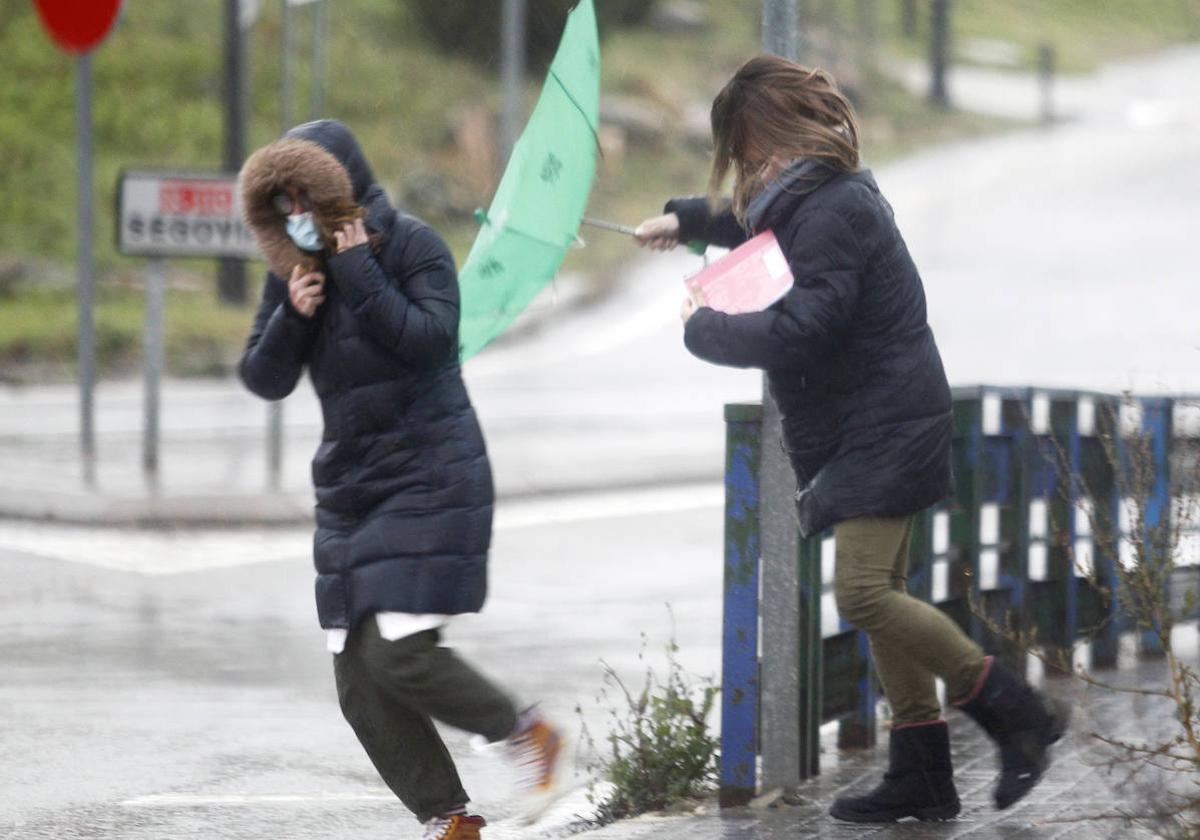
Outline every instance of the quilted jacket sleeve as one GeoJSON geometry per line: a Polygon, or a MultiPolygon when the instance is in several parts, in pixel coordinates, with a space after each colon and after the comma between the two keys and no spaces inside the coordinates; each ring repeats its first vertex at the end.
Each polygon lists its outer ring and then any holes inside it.
{"type": "Polygon", "coordinates": [[[315,331],[315,320],[304,317],[292,307],[288,298],[286,282],[269,272],[263,288],[262,298],[238,368],[239,376],[250,391],[265,399],[279,400],[291,393],[300,378],[315,331]]]}
{"type": "Polygon", "coordinates": [[[410,366],[431,367],[445,362],[456,350],[459,315],[459,291],[453,259],[441,238],[428,226],[418,225],[407,239],[399,262],[401,276],[389,276],[368,245],[360,245],[329,257],[328,265],[333,281],[344,295],[369,336],[410,366]]]}
{"type": "Polygon", "coordinates": [[[706,197],[700,196],[693,196],[684,198],[677,198],[667,202],[663,213],[674,213],[680,218],[680,240],[685,243],[697,239],[719,247],[735,248],[748,240],[748,235],[737,220],[728,206],[720,212],[714,214],[706,197]]]}
{"type": "Polygon", "coordinates": [[[788,256],[795,283],[782,300],[763,312],[728,315],[703,306],[686,323],[684,339],[687,347],[697,357],[716,364],[746,368],[815,370],[850,324],[858,299],[864,262],[856,233],[842,217],[830,210],[819,210],[797,224],[788,256]]]}

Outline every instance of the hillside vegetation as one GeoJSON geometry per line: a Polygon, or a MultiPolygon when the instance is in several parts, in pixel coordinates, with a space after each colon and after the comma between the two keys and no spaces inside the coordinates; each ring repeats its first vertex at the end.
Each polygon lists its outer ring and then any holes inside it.
{"type": "MultiPolygon", "coordinates": [[[[461,262],[475,234],[470,210],[488,203],[499,169],[492,146],[501,98],[497,54],[443,52],[425,33],[417,16],[421,3],[388,0],[338,0],[331,5],[323,113],[346,121],[358,135],[377,174],[394,198],[443,232],[461,262]]],[[[186,2],[126,2],[119,25],[94,56],[99,335],[104,371],[121,372],[137,362],[140,330],[140,284],[144,261],[115,253],[112,211],[118,173],[123,167],[218,169],[222,142],[222,0],[186,2]]],[[[0,159],[0,378],[69,376],[73,362],[74,150],[72,59],[52,46],[26,0],[0,0],[0,159]]],[[[604,102],[615,116],[604,132],[603,155],[589,213],[631,223],[657,211],[666,195],[702,190],[706,182],[706,104],[738,63],[758,51],[761,0],[692,0],[686,7],[703,15],[706,28],[665,27],[648,20],[622,27],[605,25],[602,48],[604,102]]],[[[904,34],[901,0],[804,0],[812,61],[833,65],[860,109],[869,164],[940,139],[996,129],[999,123],[968,114],[938,112],[880,76],[873,60],[882,51],[915,54],[923,50],[925,21],[919,17],[916,35],[904,34]]],[[[1086,68],[1108,56],[1196,36],[1200,28],[1200,0],[1086,2],[1082,0],[959,0],[955,4],[956,35],[1012,39],[1024,47],[1047,35],[1056,40],[1067,65],[1086,68]]],[[[173,260],[168,331],[172,368],[178,374],[210,373],[227,369],[249,321],[250,309],[217,305],[211,262],[173,260]]],[[[264,0],[260,17],[250,31],[250,150],[280,134],[280,2],[264,0]]],[[[567,268],[589,272],[598,290],[633,250],[624,238],[602,234],[589,237],[589,248],[570,254],[567,268]]],[[[309,117],[311,6],[296,10],[296,123],[309,117]]],[[[526,103],[537,96],[544,68],[531,60],[526,103]]],[[[498,4],[500,0],[443,0],[447,9],[464,2],[498,4]]]]}

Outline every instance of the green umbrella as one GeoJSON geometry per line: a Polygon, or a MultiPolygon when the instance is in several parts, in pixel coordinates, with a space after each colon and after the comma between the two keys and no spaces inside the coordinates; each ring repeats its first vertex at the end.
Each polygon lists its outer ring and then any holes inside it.
{"type": "Polygon", "coordinates": [[[533,114],[517,142],[487,214],[479,214],[483,224],[460,274],[462,302],[460,341],[462,359],[470,358],[505,329],[555,275],[576,236],[592,184],[596,164],[600,65],[597,26],[592,0],[582,0],[569,15],[561,40],[533,114]]]}

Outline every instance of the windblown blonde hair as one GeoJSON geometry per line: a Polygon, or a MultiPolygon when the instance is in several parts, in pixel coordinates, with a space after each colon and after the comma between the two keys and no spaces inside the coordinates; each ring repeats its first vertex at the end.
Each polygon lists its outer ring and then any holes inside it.
{"type": "Polygon", "coordinates": [[[730,169],[734,170],[733,210],[743,224],[750,200],[762,187],[762,176],[772,154],[788,159],[813,158],[849,172],[859,167],[859,131],[854,109],[828,72],[805,67],[778,56],[760,55],[744,63],[714,99],[711,110],[711,123],[715,152],[708,189],[713,201],[721,192],[730,169]]]}

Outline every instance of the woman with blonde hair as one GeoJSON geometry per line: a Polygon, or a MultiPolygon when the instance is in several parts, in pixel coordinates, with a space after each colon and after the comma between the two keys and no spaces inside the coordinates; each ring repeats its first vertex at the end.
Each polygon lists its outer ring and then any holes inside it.
{"type": "Polygon", "coordinates": [[[951,447],[953,432],[950,391],[927,315],[922,281],[872,174],[860,166],[858,127],[853,108],[827,73],[764,54],[743,64],[716,97],[710,110],[715,151],[709,194],[718,195],[731,169],[735,175],[732,202],[697,197],[668,201],[664,215],[646,220],[637,231],[641,243],[660,250],[694,239],[734,248],[752,235],[772,230],[787,257],[795,283],[782,300],[761,313],[723,314],[691,299],[684,302],[685,344],[695,356],[716,364],[763,369],[782,416],[782,438],[799,486],[796,503],[801,533],[808,537],[832,527],[836,538],[835,596],[840,615],[868,634],[877,673],[893,712],[888,769],[881,784],[867,794],[837,798],[830,811],[836,818],[857,822],[883,822],[907,818],[942,820],[955,817],[961,808],[953,781],[949,737],[935,687],[935,677],[944,680],[949,700],[983,727],[999,747],[1001,773],[993,794],[997,808],[1007,808],[1038,784],[1047,762],[1047,749],[1066,729],[1070,708],[1046,698],[985,653],[944,612],[905,593],[909,545],[915,515],[952,494],[951,447]]]}

